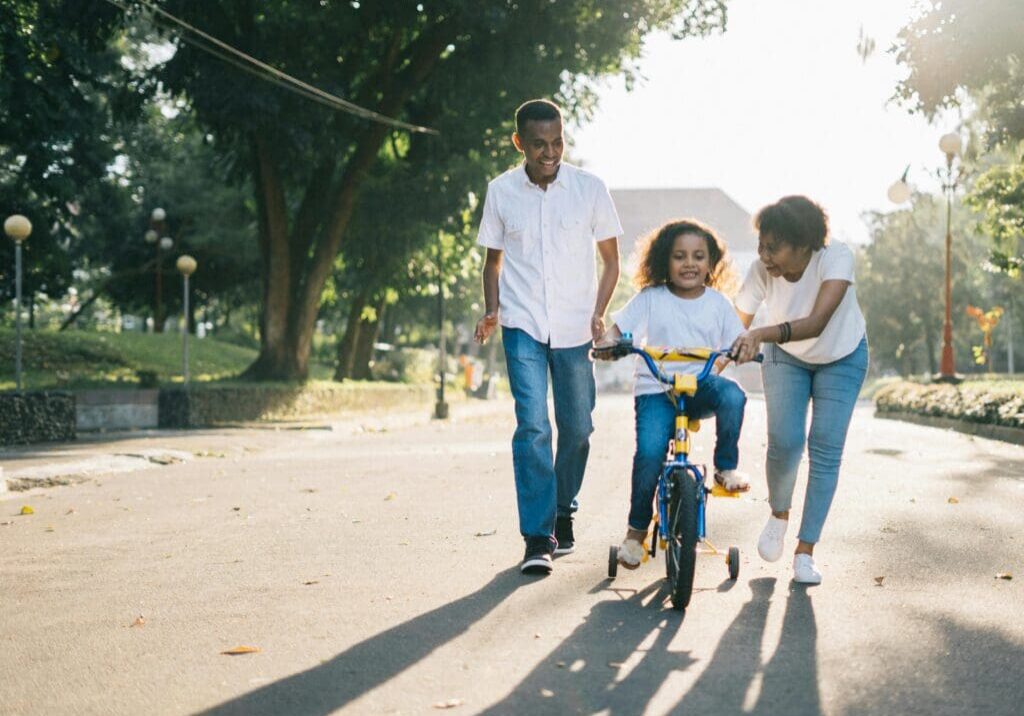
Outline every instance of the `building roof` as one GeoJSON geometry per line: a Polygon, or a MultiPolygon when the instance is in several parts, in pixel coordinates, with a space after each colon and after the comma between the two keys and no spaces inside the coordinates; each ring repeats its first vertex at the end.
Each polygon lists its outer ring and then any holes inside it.
{"type": "Polygon", "coordinates": [[[620,246],[620,255],[629,261],[636,241],[669,220],[684,218],[694,218],[710,226],[726,243],[733,256],[757,254],[757,237],[752,227],[751,215],[725,192],[717,188],[679,188],[675,189],[612,189],[611,194],[617,209],[624,231],[620,246]]]}

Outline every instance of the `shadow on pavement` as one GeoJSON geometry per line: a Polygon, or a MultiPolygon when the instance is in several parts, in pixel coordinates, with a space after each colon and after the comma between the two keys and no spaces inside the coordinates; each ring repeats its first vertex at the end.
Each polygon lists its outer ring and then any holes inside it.
{"type": "Polygon", "coordinates": [[[624,599],[609,599],[596,604],[581,625],[527,675],[507,697],[481,713],[498,715],[511,714],[578,713],[641,714],[659,686],[674,672],[687,670],[694,662],[687,652],[669,652],[669,645],[683,621],[682,615],[663,606],[662,579],[624,599]]]}
{"type": "Polygon", "coordinates": [[[466,632],[473,624],[483,618],[519,587],[530,584],[523,580],[517,566],[498,573],[488,584],[475,592],[360,642],[321,665],[285,678],[199,713],[220,716],[231,714],[258,715],[318,715],[331,713],[391,679],[442,646],[466,632]]]}

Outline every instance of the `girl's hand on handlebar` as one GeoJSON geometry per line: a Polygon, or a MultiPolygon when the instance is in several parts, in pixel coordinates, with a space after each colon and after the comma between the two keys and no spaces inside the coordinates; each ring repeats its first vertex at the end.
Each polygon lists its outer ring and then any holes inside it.
{"type": "Polygon", "coordinates": [[[731,356],[737,365],[741,365],[752,360],[758,355],[760,348],[761,340],[756,330],[744,332],[734,342],[731,349],[731,356]]]}

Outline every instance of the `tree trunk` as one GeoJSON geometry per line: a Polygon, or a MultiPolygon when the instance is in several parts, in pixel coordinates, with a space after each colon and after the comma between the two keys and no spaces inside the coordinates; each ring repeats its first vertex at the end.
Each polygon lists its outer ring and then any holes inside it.
{"type": "Polygon", "coordinates": [[[924,325],[925,335],[925,345],[929,371],[930,375],[935,375],[939,372],[936,360],[936,346],[932,328],[930,323],[926,320],[924,325]]]}
{"type": "Polygon", "coordinates": [[[361,321],[355,352],[352,370],[352,378],[359,380],[372,380],[371,363],[373,359],[374,346],[379,336],[382,315],[385,308],[384,300],[380,300],[376,307],[376,316],[372,319],[365,319],[361,321]]]}
{"type": "Polygon", "coordinates": [[[355,356],[355,351],[361,326],[360,320],[365,303],[365,294],[361,294],[354,297],[352,306],[349,313],[344,336],[338,343],[336,371],[335,369],[334,380],[339,381],[352,377],[352,373],[355,356]]]}
{"type": "MultiPolygon", "coordinates": [[[[263,259],[264,293],[260,354],[243,376],[259,380],[304,380],[308,374],[308,361],[323,291],[353,214],[358,192],[391,129],[385,124],[375,123],[368,126],[356,145],[333,189],[321,198],[322,186],[330,186],[335,173],[334,165],[322,165],[313,170],[291,234],[289,230],[286,198],[282,182],[272,159],[271,143],[259,133],[254,136],[252,143],[261,253],[263,259]]],[[[431,74],[452,38],[450,23],[446,22],[434,27],[415,42],[402,71],[385,73],[379,87],[381,97],[376,110],[385,116],[398,116],[412,94],[431,74]]]]}

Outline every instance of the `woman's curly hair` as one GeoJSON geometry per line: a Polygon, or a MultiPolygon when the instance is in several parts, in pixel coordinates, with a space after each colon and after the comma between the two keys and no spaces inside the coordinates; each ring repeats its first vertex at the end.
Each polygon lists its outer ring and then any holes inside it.
{"type": "Polygon", "coordinates": [[[643,240],[638,249],[638,269],[633,281],[639,290],[651,287],[665,285],[670,282],[669,271],[669,263],[676,238],[685,234],[694,234],[703,238],[707,244],[710,269],[705,284],[729,295],[737,285],[736,275],[725,244],[710,227],[694,219],[681,219],[666,223],[643,240]]]}
{"type": "Polygon", "coordinates": [[[777,241],[787,243],[796,248],[806,247],[816,252],[828,244],[829,222],[827,214],[821,206],[806,196],[798,195],[790,195],[782,198],[775,203],[764,207],[758,212],[754,220],[755,229],[763,236],[770,235],[777,241]]]}

